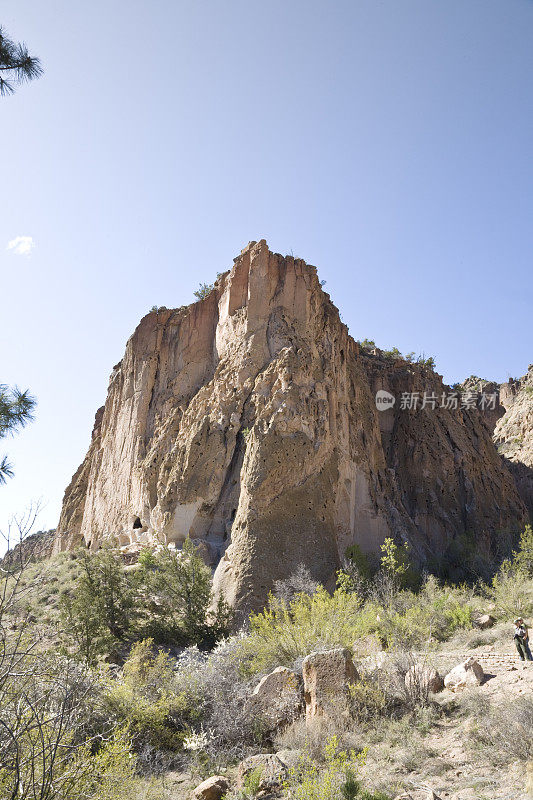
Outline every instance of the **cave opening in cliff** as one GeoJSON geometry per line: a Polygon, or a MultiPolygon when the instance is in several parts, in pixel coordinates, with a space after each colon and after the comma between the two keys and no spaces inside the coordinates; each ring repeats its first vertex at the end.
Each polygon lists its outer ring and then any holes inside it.
{"type": "Polygon", "coordinates": [[[136,517],[133,523],[133,529],[137,529],[142,528],[142,524],[141,521],[139,517],[136,517]]]}

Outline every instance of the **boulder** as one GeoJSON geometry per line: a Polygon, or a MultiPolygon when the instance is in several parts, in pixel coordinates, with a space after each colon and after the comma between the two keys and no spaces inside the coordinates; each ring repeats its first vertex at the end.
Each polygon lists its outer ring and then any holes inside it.
{"type": "Polygon", "coordinates": [[[309,725],[315,718],[322,717],[336,718],[340,716],[348,716],[350,704],[349,699],[349,684],[357,681],[359,676],[351,657],[350,650],[339,648],[328,651],[312,653],[305,658],[302,665],[306,708],[306,720],[309,725]]]}
{"type": "Polygon", "coordinates": [[[288,768],[276,754],[258,754],[247,758],[239,764],[237,775],[237,789],[241,790],[244,786],[246,778],[250,773],[257,771],[260,776],[258,791],[262,793],[276,792],[280,790],[288,776],[288,768]]]}
{"type": "Polygon", "coordinates": [[[285,766],[288,770],[296,768],[301,760],[304,753],[301,749],[290,749],[286,748],[277,752],[276,755],[279,759],[285,766]]]}
{"type": "Polygon", "coordinates": [[[194,800],[221,800],[230,788],[230,784],[224,776],[216,775],[208,778],[193,790],[193,796],[194,800]]]}
{"type": "Polygon", "coordinates": [[[496,619],[489,614],[484,614],[475,619],[475,625],[482,630],[490,628],[495,624],[496,619]]]}
{"type": "Polygon", "coordinates": [[[246,705],[247,714],[257,716],[271,733],[291,722],[301,713],[304,705],[303,682],[302,677],[295,672],[285,667],[278,667],[274,671],[263,677],[255,688],[246,705]]]}
{"type": "Polygon", "coordinates": [[[483,669],[479,663],[472,657],[453,668],[444,678],[444,686],[452,691],[458,691],[471,686],[481,685],[485,676],[483,669]]]}
{"type": "Polygon", "coordinates": [[[414,689],[417,685],[422,692],[439,693],[444,687],[444,680],[437,670],[426,664],[415,664],[410,667],[405,676],[405,684],[408,689],[414,689]]]}

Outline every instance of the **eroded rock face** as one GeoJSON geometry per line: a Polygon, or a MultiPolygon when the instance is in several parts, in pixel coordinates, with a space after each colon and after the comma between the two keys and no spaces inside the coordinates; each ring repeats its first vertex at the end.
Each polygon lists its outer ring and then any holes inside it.
{"type": "Polygon", "coordinates": [[[528,374],[518,380],[511,380],[500,387],[501,402],[505,408],[505,414],[499,418],[494,430],[494,440],[500,452],[508,462],[512,473],[515,479],[518,491],[529,511],[533,516],[533,365],[529,366],[528,374]]]}
{"type": "Polygon", "coordinates": [[[439,375],[415,365],[360,351],[318,280],[316,269],[300,260],[271,253],[263,240],[246,247],[204,300],[176,310],[160,309],[145,316],[128,343],[124,358],[112,371],[106,405],[98,412],[89,451],[65,493],[56,549],[70,549],[82,541],[96,549],[105,538],[116,537],[121,546],[159,540],[179,546],[190,535],[214,569],[214,587],[241,613],[262,607],[275,579],[286,578],[303,562],[316,580],[330,586],[347,547],[357,543],[365,552],[376,551],[387,535],[411,545],[413,557],[423,563],[438,560],[454,538],[467,532],[487,547],[492,534],[522,526],[526,513],[509,473],[492,444],[486,421],[478,411],[426,407],[417,411],[402,410],[399,399],[404,392],[434,393],[439,398],[445,388],[439,375]],[[374,396],[379,389],[390,392],[398,398],[394,407],[378,412],[374,396]]]}

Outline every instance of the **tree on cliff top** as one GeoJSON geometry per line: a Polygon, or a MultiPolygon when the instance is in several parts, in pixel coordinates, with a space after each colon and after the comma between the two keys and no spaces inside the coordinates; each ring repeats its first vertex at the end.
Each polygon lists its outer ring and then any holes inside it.
{"type": "MultiPolygon", "coordinates": [[[[16,387],[12,390],[6,385],[0,384],[0,439],[12,434],[19,428],[24,426],[33,419],[32,413],[36,403],[35,399],[30,395],[28,390],[21,391],[16,387]]],[[[13,470],[5,455],[0,460],[0,485],[4,484],[7,478],[13,476],[13,470]]]]}
{"type": "Polygon", "coordinates": [[[43,71],[38,57],[30,56],[26,44],[14,42],[5,35],[4,31],[0,26],[0,96],[14,93],[14,86],[40,77],[43,71]]]}

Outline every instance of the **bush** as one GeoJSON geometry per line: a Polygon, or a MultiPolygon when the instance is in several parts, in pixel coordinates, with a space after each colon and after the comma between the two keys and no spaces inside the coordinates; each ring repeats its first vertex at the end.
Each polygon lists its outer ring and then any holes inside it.
{"type": "Polygon", "coordinates": [[[385,606],[373,599],[363,601],[358,593],[351,591],[352,583],[350,576],[341,572],[338,577],[338,587],[332,596],[321,585],[312,596],[300,594],[287,604],[272,596],[263,612],[250,615],[250,635],[242,640],[240,654],[243,674],[248,675],[265,672],[281,665],[290,667],[313,651],[338,647],[352,647],[356,638],[376,633],[385,646],[401,649],[412,649],[426,644],[431,639],[446,640],[458,629],[471,627],[475,609],[472,592],[460,587],[442,587],[435,577],[429,576],[419,592],[400,591],[392,585],[385,606]]]}
{"type": "Polygon", "coordinates": [[[350,709],[351,715],[357,723],[363,723],[369,722],[384,714],[390,710],[390,701],[384,688],[378,680],[372,680],[364,678],[349,686],[351,705],[350,709]]]}
{"type": "Polygon", "coordinates": [[[89,664],[95,664],[99,656],[106,654],[122,639],[130,627],[134,601],[131,589],[126,579],[120,557],[109,549],[102,549],[96,553],[84,553],[80,561],[81,574],[72,591],[63,595],[60,603],[63,638],[74,648],[77,655],[89,664]]]}
{"type": "Polygon", "coordinates": [[[160,642],[187,645],[198,643],[205,647],[213,646],[217,640],[228,634],[231,622],[231,611],[224,601],[219,600],[214,612],[209,611],[212,599],[211,584],[211,571],[197,554],[193,542],[187,537],[181,551],[173,552],[166,549],[150,554],[146,549],[141,552],[141,568],[136,574],[135,579],[143,594],[157,599],[156,603],[150,605],[150,613],[145,615],[144,635],[150,636],[160,642]]]}
{"type": "Polygon", "coordinates": [[[132,746],[137,754],[139,768],[148,773],[158,772],[176,762],[176,754],[181,751],[185,734],[185,724],[181,727],[175,723],[183,709],[171,690],[173,673],[170,657],[163,652],[154,652],[152,639],[135,643],[123,668],[122,679],[112,679],[108,683],[104,706],[108,715],[130,731],[132,746]]]}
{"type": "Polygon", "coordinates": [[[274,582],[274,596],[283,603],[288,604],[299,594],[305,594],[311,597],[319,587],[319,583],[313,579],[308,569],[301,563],[296,570],[289,578],[282,580],[278,580],[274,582]]]}
{"type": "Polygon", "coordinates": [[[252,685],[240,675],[239,664],[241,638],[235,637],[218,645],[208,654],[203,653],[195,647],[188,648],[178,659],[172,685],[172,693],[181,710],[176,720],[186,729],[187,735],[209,733],[203,744],[203,758],[214,766],[236,761],[245,757],[261,743],[262,733],[255,719],[246,711],[246,704],[252,690],[252,685]]]}
{"type": "Polygon", "coordinates": [[[250,635],[242,640],[240,651],[243,673],[249,675],[268,671],[280,665],[291,667],[296,661],[316,650],[332,648],[338,646],[351,647],[354,639],[367,632],[358,624],[361,602],[358,596],[341,587],[331,595],[321,585],[312,596],[299,594],[288,604],[271,596],[264,611],[250,616],[250,635]]]}
{"type": "Polygon", "coordinates": [[[199,300],[205,299],[214,289],[214,284],[201,283],[198,289],[194,292],[194,296],[199,300]]]}
{"type": "Polygon", "coordinates": [[[365,791],[357,777],[365,763],[366,750],[360,752],[340,750],[338,739],[335,735],[328,738],[324,748],[323,763],[319,765],[305,750],[296,766],[289,770],[289,777],[284,788],[289,792],[289,796],[295,800],[390,800],[387,796],[381,793],[373,793],[365,791]]]}
{"type": "Polygon", "coordinates": [[[514,551],[511,558],[504,561],[493,579],[488,593],[495,604],[497,610],[501,615],[508,616],[525,615],[533,613],[533,556],[533,528],[528,524],[519,539],[518,549],[514,551]]]}

